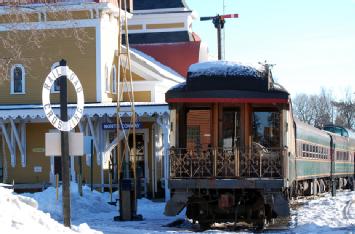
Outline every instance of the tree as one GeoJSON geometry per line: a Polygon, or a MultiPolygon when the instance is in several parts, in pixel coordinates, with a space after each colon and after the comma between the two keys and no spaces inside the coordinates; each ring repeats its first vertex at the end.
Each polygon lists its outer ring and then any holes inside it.
{"type": "Polygon", "coordinates": [[[333,119],[334,107],[332,104],[333,99],[331,91],[324,88],[321,88],[320,94],[316,96],[315,97],[314,103],[312,103],[312,105],[315,111],[315,117],[314,126],[321,128],[326,124],[333,123],[333,119]]]}
{"type": "Polygon", "coordinates": [[[345,96],[343,100],[336,102],[338,101],[333,101],[333,105],[337,108],[336,124],[343,126],[350,129],[355,129],[355,100],[352,98],[353,92],[349,89],[345,91],[345,96]]]}
{"type": "Polygon", "coordinates": [[[315,96],[311,96],[306,94],[301,93],[303,94],[298,94],[293,100],[293,110],[295,117],[296,117],[300,120],[311,125],[313,125],[315,121],[316,115],[315,109],[314,108],[315,100],[315,96]]]}

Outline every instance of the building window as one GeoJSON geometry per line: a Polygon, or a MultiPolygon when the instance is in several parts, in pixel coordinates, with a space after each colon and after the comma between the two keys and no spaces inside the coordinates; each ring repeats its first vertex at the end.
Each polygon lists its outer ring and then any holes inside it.
{"type": "Polygon", "coordinates": [[[22,64],[15,64],[11,69],[11,94],[24,94],[25,92],[25,70],[22,64]]]}
{"type": "Polygon", "coordinates": [[[116,93],[117,89],[116,91],[116,83],[117,85],[116,81],[117,77],[116,76],[116,67],[117,66],[113,65],[111,73],[112,93],[116,93]]]}
{"type": "Polygon", "coordinates": [[[106,83],[105,87],[106,85],[105,89],[108,94],[110,91],[110,84],[109,73],[109,69],[107,65],[105,67],[105,83],[106,83]]]}
{"type": "MultiPolygon", "coordinates": [[[[57,78],[51,88],[51,93],[59,93],[60,91],[60,80],[61,79],[57,78]]],[[[55,62],[51,67],[51,71],[60,66],[59,62],[55,62]]]]}

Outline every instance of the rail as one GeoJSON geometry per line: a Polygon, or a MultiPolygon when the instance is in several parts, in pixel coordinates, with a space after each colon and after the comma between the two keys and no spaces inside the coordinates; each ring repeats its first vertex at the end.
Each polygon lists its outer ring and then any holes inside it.
{"type": "Polygon", "coordinates": [[[199,148],[194,149],[178,148],[172,147],[170,150],[170,178],[234,178],[238,177],[249,178],[265,177],[270,178],[280,178],[283,176],[283,172],[282,168],[284,156],[286,155],[286,150],[279,148],[267,148],[257,145],[246,149],[234,148],[209,148],[204,150],[199,148]]]}

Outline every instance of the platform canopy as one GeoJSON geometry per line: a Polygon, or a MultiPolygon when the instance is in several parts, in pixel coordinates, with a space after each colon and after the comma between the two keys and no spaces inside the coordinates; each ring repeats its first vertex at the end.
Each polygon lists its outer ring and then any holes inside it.
{"type": "MultiPolygon", "coordinates": [[[[46,118],[42,105],[2,105],[0,108],[0,119],[6,120],[7,119],[42,119],[46,118]]],[[[105,116],[112,117],[116,116],[116,103],[111,103],[107,104],[101,103],[94,103],[92,104],[85,104],[84,109],[84,116],[89,117],[101,117],[105,116]]],[[[154,115],[161,115],[168,114],[169,112],[167,104],[163,103],[143,103],[143,102],[135,105],[135,110],[138,116],[143,117],[150,117],[154,115]]],[[[130,116],[131,114],[130,108],[131,108],[129,103],[122,103],[120,110],[120,116],[130,116]]],[[[77,106],[73,104],[68,104],[68,112],[69,116],[73,114],[77,106]]],[[[59,105],[52,105],[53,110],[59,117],[59,105]]]]}

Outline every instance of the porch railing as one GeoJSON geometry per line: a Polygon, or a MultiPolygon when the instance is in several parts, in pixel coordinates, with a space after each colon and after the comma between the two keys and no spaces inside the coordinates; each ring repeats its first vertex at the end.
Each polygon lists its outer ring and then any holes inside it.
{"type": "Polygon", "coordinates": [[[283,160],[286,154],[286,150],[279,148],[265,148],[259,145],[245,149],[235,148],[209,148],[204,150],[198,148],[194,149],[178,148],[172,147],[170,150],[170,178],[222,178],[248,177],[253,178],[257,177],[278,178],[283,177],[283,160]]]}

